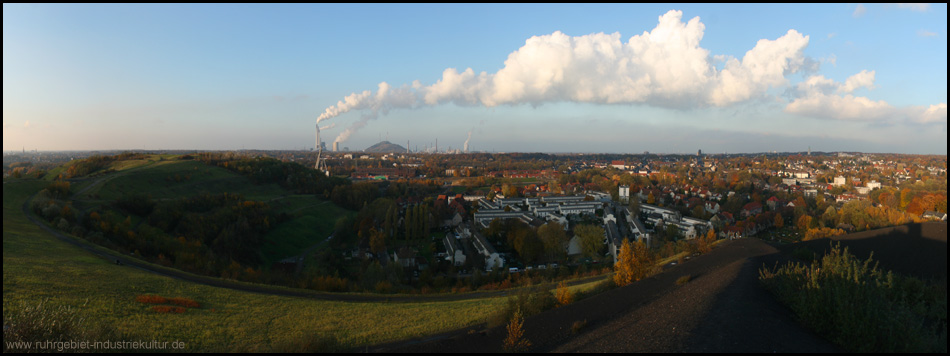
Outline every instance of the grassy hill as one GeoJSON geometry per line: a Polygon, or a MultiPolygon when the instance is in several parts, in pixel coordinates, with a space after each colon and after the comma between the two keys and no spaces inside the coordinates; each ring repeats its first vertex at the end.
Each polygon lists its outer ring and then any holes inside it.
{"type": "MultiPolygon", "coordinates": [[[[303,351],[324,347],[314,340],[334,339],[347,349],[427,335],[477,324],[506,303],[504,298],[479,299],[462,301],[406,303],[365,303],[324,301],[305,298],[273,296],[189,283],[125,266],[116,265],[57,239],[28,220],[20,209],[29,197],[46,186],[49,182],[29,180],[10,180],[3,183],[3,304],[5,322],[19,311],[42,303],[48,306],[69,306],[80,317],[95,325],[109,325],[134,340],[183,341],[187,351],[303,351]],[[151,305],[137,302],[136,298],[144,295],[189,298],[199,303],[201,308],[190,308],[183,314],[154,312],[151,305]]],[[[300,198],[292,198],[287,205],[306,212],[310,203],[300,198]]],[[[151,166],[173,168],[174,164],[143,163],[139,167],[151,166]]],[[[318,205],[311,213],[318,214],[322,205],[318,205]]]]}
{"type": "MultiPolygon", "coordinates": [[[[112,162],[105,170],[111,172],[106,174],[95,174],[91,177],[81,177],[76,181],[74,201],[80,212],[106,208],[115,200],[135,194],[146,195],[159,202],[198,196],[204,194],[239,193],[246,199],[266,202],[278,212],[290,214],[291,220],[283,223],[267,234],[260,252],[263,268],[267,268],[276,261],[299,254],[309,247],[324,241],[333,231],[335,221],[339,218],[353,213],[339,207],[326,200],[318,199],[311,195],[295,195],[276,184],[254,184],[246,177],[222,168],[191,160],[177,160],[177,157],[151,155],[144,159],[135,159],[112,162]]],[[[139,223],[139,217],[133,217],[133,223],[139,223]]]]}

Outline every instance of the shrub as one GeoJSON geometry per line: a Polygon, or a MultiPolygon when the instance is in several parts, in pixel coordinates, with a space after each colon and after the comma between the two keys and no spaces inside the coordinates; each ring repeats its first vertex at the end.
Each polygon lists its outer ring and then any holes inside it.
{"type": "Polygon", "coordinates": [[[559,307],[567,305],[574,301],[574,295],[572,291],[568,288],[565,282],[560,282],[556,290],[555,297],[557,306],[559,307]]]}
{"type": "Polygon", "coordinates": [[[503,347],[506,352],[525,352],[531,345],[530,341],[523,338],[524,331],[523,328],[523,317],[520,310],[516,310],[514,314],[511,318],[507,326],[507,336],[504,341],[503,347]]]}
{"type": "Polygon", "coordinates": [[[510,320],[517,311],[526,316],[534,315],[551,308],[555,305],[555,299],[553,294],[546,290],[539,288],[532,289],[522,288],[516,295],[508,297],[506,306],[495,313],[489,316],[487,323],[489,327],[500,326],[510,320]]]}
{"type": "Polygon", "coordinates": [[[760,281],[779,299],[790,307],[807,326],[852,352],[946,352],[947,319],[945,290],[935,285],[928,285],[915,278],[903,277],[881,270],[870,258],[863,261],[850,254],[846,247],[843,251],[838,244],[832,244],[831,251],[810,265],[791,263],[772,271],[767,268],[760,269],[760,281]]]}
{"type": "Polygon", "coordinates": [[[587,325],[587,321],[586,319],[582,321],[576,321],[573,323],[571,328],[572,334],[577,334],[587,325]]]}

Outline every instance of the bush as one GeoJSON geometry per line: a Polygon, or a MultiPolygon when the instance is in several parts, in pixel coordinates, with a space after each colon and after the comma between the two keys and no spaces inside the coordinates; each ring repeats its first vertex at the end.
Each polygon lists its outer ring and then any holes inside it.
{"type": "Polygon", "coordinates": [[[852,352],[946,352],[947,327],[946,292],[939,286],[927,284],[915,278],[903,277],[882,270],[870,259],[862,261],[849,253],[846,247],[843,251],[838,244],[832,244],[831,251],[810,265],[791,263],[776,269],[775,273],[766,268],[760,269],[760,281],[779,299],[790,307],[807,326],[852,352]]]}
{"type": "Polygon", "coordinates": [[[574,301],[574,295],[572,291],[568,288],[565,282],[560,282],[556,290],[555,297],[557,306],[559,307],[567,305],[574,301]]]}
{"type": "Polygon", "coordinates": [[[582,321],[575,321],[572,325],[572,329],[571,327],[572,334],[577,334],[587,325],[587,321],[586,319],[582,321]]]}
{"type": "Polygon", "coordinates": [[[529,316],[534,315],[551,308],[555,305],[555,296],[550,292],[540,288],[531,289],[523,288],[516,295],[508,297],[506,306],[497,312],[489,316],[487,323],[489,327],[502,326],[514,316],[516,312],[520,312],[524,316],[529,316]]]}
{"type": "Polygon", "coordinates": [[[523,328],[523,317],[520,310],[516,310],[512,316],[507,326],[507,335],[504,341],[503,346],[505,352],[525,352],[531,345],[530,341],[523,338],[524,331],[523,328]]]}

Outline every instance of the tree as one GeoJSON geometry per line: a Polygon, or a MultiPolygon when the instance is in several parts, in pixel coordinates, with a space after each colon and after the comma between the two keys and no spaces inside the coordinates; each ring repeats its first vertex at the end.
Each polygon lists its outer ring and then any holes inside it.
{"type": "Polygon", "coordinates": [[[385,238],[385,231],[378,231],[374,228],[370,228],[370,248],[374,254],[378,254],[385,253],[386,249],[385,238]]]}
{"type": "Polygon", "coordinates": [[[624,239],[614,267],[615,272],[614,281],[618,286],[624,286],[641,279],[648,275],[651,271],[652,262],[646,247],[642,240],[631,244],[629,240],[624,239]]]}
{"type": "Polygon", "coordinates": [[[775,214],[774,222],[774,226],[777,228],[781,228],[784,227],[784,220],[781,214],[775,214]]]}
{"type": "Polygon", "coordinates": [[[706,253],[710,252],[712,247],[712,243],[716,240],[716,235],[714,229],[709,229],[706,234],[698,239],[697,244],[697,248],[700,253],[706,253]]]}
{"type": "Polygon", "coordinates": [[[638,197],[633,195],[630,199],[629,204],[630,212],[635,216],[639,216],[640,214],[640,202],[638,197]]]}
{"type": "Polygon", "coordinates": [[[821,218],[821,219],[825,226],[830,227],[835,227],[838,219],[838,214],[834,206],[829,206],[825,211],[821,218]]]}
{"type": "Polygon", "coordinates": [[[656,200],[656,199],[652,192],[648,194],[647,200],[647,204],[655,204],[656,200]]]}
{"type": "Polygon", "coordinates": [[[546,257],[549,261],[554,261],[563,259],[566,253],[565,246],[568,240],[562,225],[557,222],[553,221],[545,224],[538,228],[538,235],[543,244],[546,257]]]}
{"type": "Polygon", "coordinates": [[[676,241],[676,240],[679,235],[679,230],[674,224],[670,223],[665,223],[665,235],[666,241],[676,241]]]}
{"type": "Polygon", "coordinates": [[[585,257],[597,260],[601,255],[600,253],[604,245],[603,241],[605,234],[603,227],[592,225],[579,225],[574,230],[575,235],[579,237],[582,254],[585,257]]]}
{"type": "Polygon", "coordinates": [[[522,312],[519,307],[512,316],[507,326],[507,336],[504,341],[503,347],[506,352],[520,352],[525,351],[532,345],[527,339],[523,339],[524,330],[523,329],[523,319],[522,312]]]}

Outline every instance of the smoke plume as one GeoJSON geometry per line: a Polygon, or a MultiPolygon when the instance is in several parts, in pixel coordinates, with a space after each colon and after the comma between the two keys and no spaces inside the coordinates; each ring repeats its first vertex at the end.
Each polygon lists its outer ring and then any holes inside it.
{"type": "Polygon", "coordinates": [[[469,150],[469,143],[471,139],[472,133],[474,129],[473,129],[468,132],[468,136],[463,146],[463,152],[467,153],[469,150]]]}

